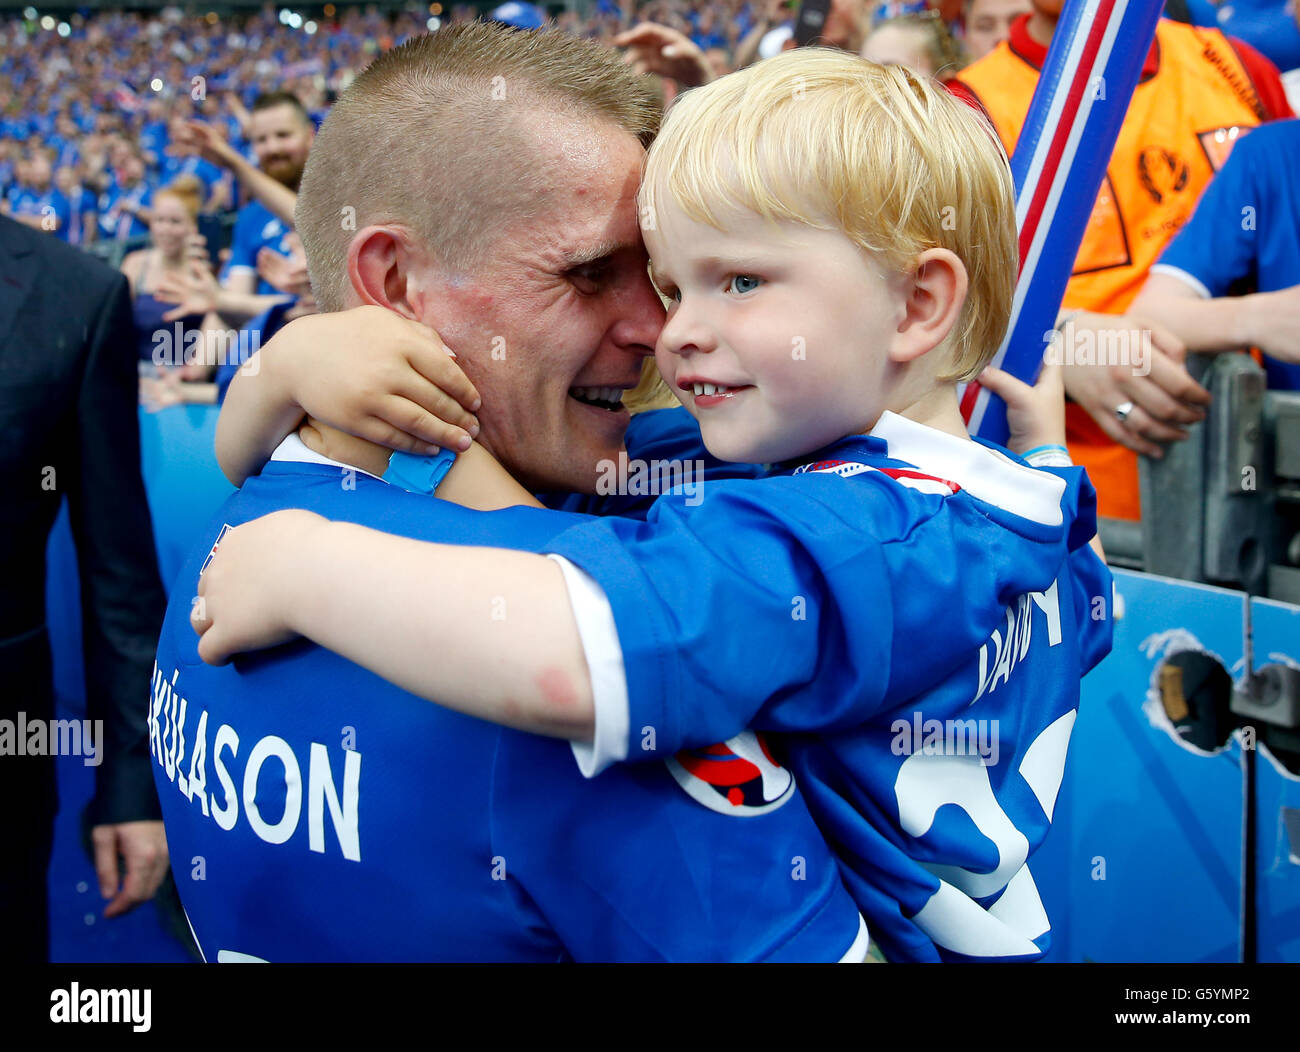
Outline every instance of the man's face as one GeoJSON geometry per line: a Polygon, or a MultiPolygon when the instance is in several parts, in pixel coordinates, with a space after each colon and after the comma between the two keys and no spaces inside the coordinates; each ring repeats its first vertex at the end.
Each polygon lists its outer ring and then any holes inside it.
{"type": "Polygon", "coordinates": [[[260,168],[285,186],[296,188],[300,180],[314,136],[314,130],[292,106],[285,104],[254,112],[250,119],[250,137],[260,168]]]}
{"type": "Polygon", "coordinates": [[[982,58],[993,50],[999,42],[1008,38],[1011,24],[1018,16],[1031,10],[1030,0],[972,0],[966,18],[966,46],[972,61],[982,58]]]}
{"type": "Polygon", "coordinates": [[[35,189],[43,191],[50,186],[52,176],[51,167],[47,159],[38,156],[29,161],[28,176],[31,184],[35,189]]]}
{"type": "Polygon", "coordinates": [[[595,491],[599,461],[617,458],[630,415],[616,400],[637,384],[643,359],[651,354],[664,318],[664,308],[649,280],[635,204],[645,153],[633,135],[602,124],[594,126],[557,118],[548,120],[542,136],[547,143],[523,170],[536,173],[539,205],[533,215],[510,226],[472,276],[431,281],[437,288],[420,320],[435,327],[483,396],[480,440],[519,481],[537,490],[595,491]]]}

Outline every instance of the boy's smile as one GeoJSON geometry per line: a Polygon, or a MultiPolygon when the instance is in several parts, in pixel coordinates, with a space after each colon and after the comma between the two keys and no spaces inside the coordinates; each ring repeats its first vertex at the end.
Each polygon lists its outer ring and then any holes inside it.
{"type": "Polygon", "coordinates": [[[903,369],[889,360],[892,337],[906,321],[905,282],[882,275],[871,259],[837,229],[823,229],[792,221],[775,222],[737,208],[725,214],[725,232],[688,217],[665,192],[658,195],[654,229],[643,228],[654,279],[669,303],[668,317],[656,347],[657,364],[666,381],[698,421],[709,451],[725,460],[761,463],[783,461],[815,450],[847,435],[867,431],[885,408],[903,369]]]}

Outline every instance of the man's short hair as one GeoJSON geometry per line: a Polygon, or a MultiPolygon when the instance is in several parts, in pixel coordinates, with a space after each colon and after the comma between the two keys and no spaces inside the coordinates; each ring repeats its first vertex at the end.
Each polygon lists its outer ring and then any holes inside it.
{"type": "Polygon", "coordinates": [[[967,298],[947,345],[950,359],[945,380],[968,380],[978,375],[996,352],[1008,324],[1019,262],[1013,187],[1006,153],[987,120],[936,82],[897,65],[884,66],[829,48],[803,48],[779,54],[682,96],[670,112],[648,158],[640,203],[653,214],[655,196],[666,192],[691,218],[724,229],[727,211],[738,208],[778,221],[789,220],[841,231],[889,273],[909,272],[920,253],[931,248],[948,248],[964,262],[970,283],[967,298]]]}
{"type": "Polygon", "coordinates": [[[300,99],[289,91],[274,91],[263,93],[257,96],[250,108],[250,113],[254,114],[283,106],[287,106],[294,110],[303,123],[310,126],[314,123],[300,99]]]}
{"type": "Polygon", "coordinates": [[[406,225],[445,270],[468,274],[510,225],[530,216],[543,200],[534,163],[540,141],[526,118],[536,115],[566,117],[625,131],[648,147],[661,119],[661,101],[653,79],[636,75],[614,50],[557,32],[516,30],[489,23],[475,22],[449,26],[414,38],[378,57],[339,98],[319,132],[304,174],[295,214],[317,300],[323,311],[342,309],[348,285],[346,256],[353,233],[377,222],[406,225]]]}

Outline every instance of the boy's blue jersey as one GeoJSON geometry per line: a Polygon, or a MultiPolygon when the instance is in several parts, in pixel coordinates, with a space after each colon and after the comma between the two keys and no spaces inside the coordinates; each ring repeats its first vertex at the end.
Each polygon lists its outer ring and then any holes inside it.
{"type": "MultiPolygon", "coordinates": [[[[800,796],[791,790],[783,806],[747,823],[714,813],[684,792],[663,765],[626,766],[593,783],[580,777],[566,744],[477,722],[406,694],[335,654],[301,641],[209,668],[199,660],[189,617],[199,574],[222,529],[282,508],[295,507],[413,537],[537,550],[576,518],[530,508],[483,514],[398,490],[367,475],[327,464],[273,462],[222,507],[177,578],[161,638],[148,713],[153,766],[181,898],[206,960],[834,960],[863,947],[860,917],[800,796]]],[[[431,581],[430,602],[444,599],[431,581]]]]}
{"type": "Polygon", "coordinates": [[[843,440],[807,464],[764,479],[709,482],[693,507],[679,495],[661,496],[642,521],[611,517],[572,528],[545,546],[591,575],[609,596],[625,663],[629,713],[624,751],[603,761],[672,756],[680,779],[722,810],[747,811],[762,786],[740,786],[724,767],[746,757],[708,746],[748,728],[785,732],[784,748],[811,810],[844,864],[846,879],[887,957],[904,960],[1033,959],[1046,950],[1050,929],[1025,861],[1047,834],[1076,710],[1081,677],[1110,650],[1111,574],[1085,544],[1095,531],[1094,493],[1081,469],[1037,471],[990,446],[946,436],[889,414],[870,436],[843,440]]]}
{"type": "MultiPolygon", "coordinates": [[[[230,249],[230,255],[223,273],[223,279],[237,271],[252,272],[256,275],[257,267],[257,255],[261,248],[267,247],[284,256],[289,256],[291,251],[288,239],[291,229],[259,202],[254,201],[240,209],[236,221],[230,249]]],[[[262,295],[278,294],[278,289],[258,277],[255,291],[262,295]]]]}

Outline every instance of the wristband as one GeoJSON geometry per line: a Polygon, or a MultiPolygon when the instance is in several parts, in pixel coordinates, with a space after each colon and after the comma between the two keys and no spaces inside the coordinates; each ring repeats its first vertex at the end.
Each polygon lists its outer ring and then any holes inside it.
{"type": "Polygon", "coordinates": [[[1068,449],[1064,446],[1052,444],[1053,445],[1041,445],[1030,450],[1022,455],[1022,459],[1036,467],[1055,466],[1073,466],[1068,449]]]}
{"type": "Polygon", "coordinates": [[[385,481],[413,493],[432,496],[455,462],[456,452],[441,448],[436,454],[427,456],[417,455],[396,451],[391,454],[387,470],[381,478],[385,481]]]}

